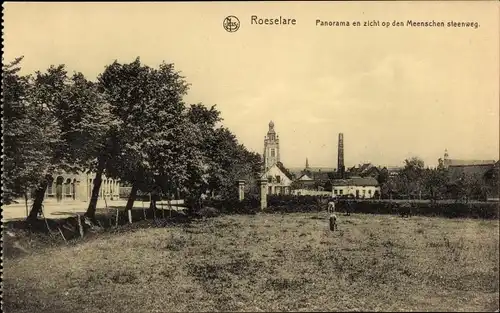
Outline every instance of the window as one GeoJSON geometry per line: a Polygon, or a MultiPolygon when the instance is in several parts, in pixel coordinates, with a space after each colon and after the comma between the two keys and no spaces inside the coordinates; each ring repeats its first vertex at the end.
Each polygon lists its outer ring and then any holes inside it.
{"type": "Polygon", "coordinates": [[[276,177],[276,181],[277,183],[281,183],[281,178],[278,174],[276,177]]]}
{"type": "Polygon", "coordinates": [[[339,194],[342,195],[343,195],[343,190],[339,190],[339,194]]]}
{"type": "Polygon", "coordinates": [[[275,157],[275,149],[273,149],[275,148],[271,149],[271,157],[275,157]]]}
{"type": "Polygon", "coordinates": [[[272,176],[268,176],[268,183],[272,183],[272,176]]]}
{"type": "Polygon", "coordinates": [[[337,195],[338,194],[338,190],[336,189],[334,189],[334,194],[337,195]]]}
{"type": "Polygon", "coordinates": [[[372,194],[372,190],[370,190],[372,189],[368,190],[368,194],[371,195],[372,194]]]}

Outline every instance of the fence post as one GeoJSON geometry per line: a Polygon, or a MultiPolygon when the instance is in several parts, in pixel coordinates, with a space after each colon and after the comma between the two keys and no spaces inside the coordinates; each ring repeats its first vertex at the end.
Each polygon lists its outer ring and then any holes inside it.
{"type": "Polygon", "coordinates": [[[239,201],[243,201],[244,199],[244,194],[245,180],[238,180],[238,185],[239,197],[239,201]]]}
{"type": "Polygon", "coordinates": [[[265,179],[261,179],[259,180],[261,199],[261,210],[267,208],[267,180],[265,179]]]}

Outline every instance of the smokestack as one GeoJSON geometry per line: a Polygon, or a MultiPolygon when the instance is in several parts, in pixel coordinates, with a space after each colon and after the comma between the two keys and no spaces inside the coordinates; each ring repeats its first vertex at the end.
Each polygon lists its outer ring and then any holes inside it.
{"type": "Polygon", "coordinates": [[[338,164],[337,171],[339,175],[340,178],[345,178],[344,156],[344,150],[343,137],[343,133],[339,133],[338,142],[338,164]]]}

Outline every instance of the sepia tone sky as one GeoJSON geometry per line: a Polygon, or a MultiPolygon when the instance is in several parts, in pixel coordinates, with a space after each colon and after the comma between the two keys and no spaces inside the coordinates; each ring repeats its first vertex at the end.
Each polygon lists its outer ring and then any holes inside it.
{"type": "Polygon", "coordinates": [[[452,158],[499,159],[499,4],[493,1],[442,3],[416,2],[342,3],[338,2],[238,3],[4,3],[4,61],[8,62],[23,54],[24,73],[45,69],[52,64],[66,64],[70,71],[81,71],[92,81],[105,67],[116,59],[123,63],[133,61],[138,55],[147,65],[156,66],[163,61],[174,63],[192,85],[186,101],[217,105],[223,116],[224,122],[250,150],[263,153],[263,140],[272,119],[280,138],[282,160],[287,167],[303,166],[307,157],[311,166],[336,167],[338,132],[344,132],[345,164],[349,166],[364,162],[385,165],[400,165],[406,157],[419,156],[429,165],[434,166],[446,147],[452,158]],[[339,27],[315,26],[316,19],[331,21],[376,20],[405,22],[409,20],[478,21],[480,28],[339,27]],[[296,18],[297,26],[272,26],[250,25],[251,16],[296,18]],[[223,29],[223,19],[229,15],[237,16],[241,22],[240,30],[231,34],[223,29]]]}

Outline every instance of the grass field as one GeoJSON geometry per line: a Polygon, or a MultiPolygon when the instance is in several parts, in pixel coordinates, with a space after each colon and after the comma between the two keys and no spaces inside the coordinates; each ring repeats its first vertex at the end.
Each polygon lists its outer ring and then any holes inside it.
{"type": "Polygon", "coordinates": [[[394,216],[362,215],[341,216],[338,232],[329,232],[325,213],[295,214],[260,214],[253,216],[226,216],[194,222],[188,225],[163,228],[138,229],[124,233],[100,233],[94,238],[66,246],[47,248],[4,261],[4,312],[121,312],[218,311],[404,311],[496,311],[499,299],[499,221],[492,221],[414,217],[406,219],[394,216]]]}

